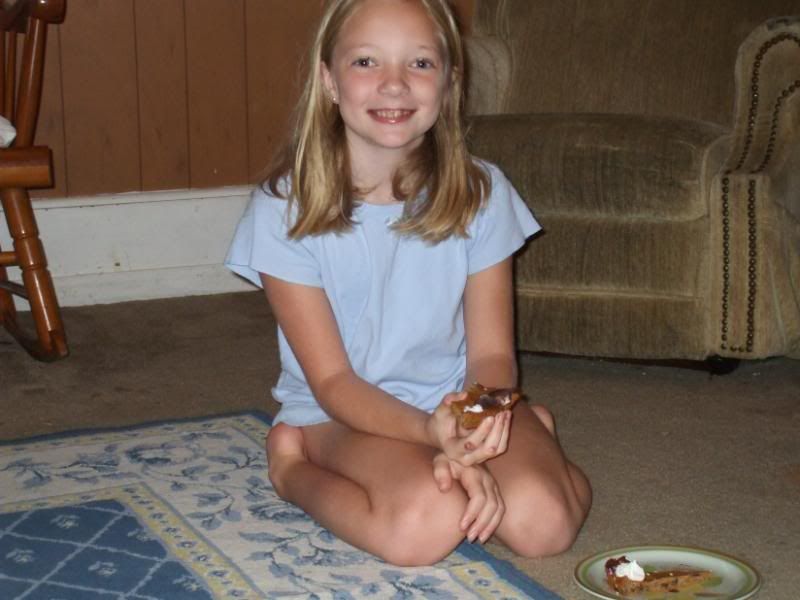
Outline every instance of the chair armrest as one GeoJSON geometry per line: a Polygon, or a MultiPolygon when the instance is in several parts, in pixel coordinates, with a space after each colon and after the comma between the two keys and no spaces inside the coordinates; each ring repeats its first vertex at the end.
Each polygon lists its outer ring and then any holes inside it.
{"type": "Polygon", "coordinates": [[[38,146],[25,148],[6,148],[0,149],[0,188],[43,188],[52,186],[51,152],[48,147],[38,146]]]}
{"type": "Polygon", "coordinates": [[[49,24],[63,23],[66,11],[66,0],[16,0],[9,4],[0,4],[0,30],[22,32],[26,30],[28,17],[36,18],[49,24]]]}
{"type": "Polygon", "coordinates": [[[31,15],[35,18],[40,19],[50,24],[58,24],[64,21],[66,10],[66,0],[36,0],[31,8],[31,15]]]}

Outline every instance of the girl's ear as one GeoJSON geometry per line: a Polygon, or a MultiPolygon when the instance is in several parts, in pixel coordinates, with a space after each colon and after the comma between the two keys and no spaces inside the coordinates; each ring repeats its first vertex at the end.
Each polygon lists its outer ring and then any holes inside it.
{"type": "Polygon", "coordinates": [[[320,62],[320,74],[324,88],[328,97],[332,102],[337,103],[338,101],[338,94],[333,76],[325,62],[320,62]]]}

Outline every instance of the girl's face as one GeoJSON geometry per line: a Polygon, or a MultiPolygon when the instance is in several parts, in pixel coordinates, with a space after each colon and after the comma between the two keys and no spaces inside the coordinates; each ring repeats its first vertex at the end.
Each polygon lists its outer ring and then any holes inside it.
{"type": "Polygon", "coordinates": [[[329,64],[322,64],[323,82],[329,94],[339,105],[352,158],[380,156],[374,153],[389,151],[394,158],[402,157],[422,142],[425,134],[437,121],[445,88],[445,59],[434,24],[420,3],[414,0],[366,0],[346,22],[339,33],[329,64]]]}

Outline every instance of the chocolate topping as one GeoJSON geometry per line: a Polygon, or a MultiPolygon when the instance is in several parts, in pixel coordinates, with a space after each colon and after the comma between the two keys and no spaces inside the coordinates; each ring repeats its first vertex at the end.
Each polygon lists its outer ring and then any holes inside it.
{"type": "Polygon", "coordinates": [[[516,391],[512,388],[499,388],[481,394],[476,403],[480,405],[484,408],[498,407],[502,407],[508,404],[512,399],[512,394],[516,391]]]}

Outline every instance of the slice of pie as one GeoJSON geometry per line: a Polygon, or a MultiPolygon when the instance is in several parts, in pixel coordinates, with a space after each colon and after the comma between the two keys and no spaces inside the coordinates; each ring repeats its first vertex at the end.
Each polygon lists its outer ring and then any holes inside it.
{"type": "Polygon", "coordinates": [[[451,409],[465,429],[475,429],[486,418],[507,410],[511,410],[516,403],[523,395],[518,388],[488,388],[478,383],[473,383],[467,391],[468,397],[464,400],[451,403],[451,409]]]}
{"type": "Polygon", "coordinates": [[[632,562],[625,556],[617,558],[612,558],[606,561],[605,566],[606,579],[611,588],[617,592],[624,595],[642,592],[678,592],[701,584],[712,577],[712,572],[707,570],[697,570],[682,566],[667,570],[646,572],[634,561],[632,562]]]}

